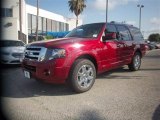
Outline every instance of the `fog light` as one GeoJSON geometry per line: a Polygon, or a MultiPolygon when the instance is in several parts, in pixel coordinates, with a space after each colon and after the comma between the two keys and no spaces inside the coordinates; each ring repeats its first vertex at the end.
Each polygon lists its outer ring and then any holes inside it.
{"type": "Polygon", "coordinates": [[[46,76],[50,75],[50,70],[44,70],[44,75],[46,75],[46,76]]]}

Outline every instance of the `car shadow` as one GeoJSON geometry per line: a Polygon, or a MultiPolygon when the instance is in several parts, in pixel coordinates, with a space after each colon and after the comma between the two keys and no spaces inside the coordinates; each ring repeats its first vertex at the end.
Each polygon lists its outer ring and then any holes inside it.
{"type": "MultiPolygon", "coordinates": [[[[78,93],[73,92],[68,85],[64,84],[59,85],[43,83],[37,81],[33,79],[28,79],[24,77],[23,73],[21,68],[16,67],[16,69],[13,67],[9,67],[4,70],[3,71],[3,75],[2,84],[1,91],[2,89],[1,96],[3,97],[22,98],[30,97],[45,96],[60,96],[73,95],[78,93]]],[[[108,79],[140,79],[145,76],[140,76],[116,75],[112,73],[122,73],[131,72],[130,70],[123,67],[116,69],[98,75],[96,79],[100,80],[103,79],[107,80],[108,79]]]]}
{"type": "Polygon", "coordinates": [[[97,110],[91,109],[88,110],[84,110],[79,114],[78,118],[74,118],[77,120],[105,120],[107,119],[103,116],[104,115],[97,110]]]}
{"type": "Polygon", "coordinates": [[[114,75],[114,73],[132,73],[132,71],[124,67],[119,67],[121,68],[111,70],[103,73],[97,76],[97,79],[105,79],[103,78],[110,79],[140,79],[145,76],[139,76],[135,75],[131,76],[130,74],[126,75],[121,75],[123,74],[119,75],[114,75]]]}
{"type": "Polygon", "coordinates": [[[53,84],[38,82],[36,80],[32,79],[28,80],[29,79],[25,78],[22,81],[22,83],[18,83],[17,85],[13,84],[13,83],[7,86],[7,85],[2,87],[2,95],[0,96],[4,97],[21,98],[31,97],[46,96],[61,96],[70,95],[77,94],[71,90],[66,84],[56,84],[58,85],[53,84]]]}
{"type": "Polygon", "coordinates": [[[160,104],[155,110],[152,117],[152,120],[160,120],[160,104]]]}
{"type": "Polygon", "coordinates": [[[21,67],[21,64],[0,64],[0,66],[1,70],[14,68],[18,68],[21,67]]]}

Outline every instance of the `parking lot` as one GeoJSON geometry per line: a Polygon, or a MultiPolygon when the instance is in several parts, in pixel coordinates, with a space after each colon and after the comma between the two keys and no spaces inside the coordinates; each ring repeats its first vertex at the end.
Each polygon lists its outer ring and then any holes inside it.
{"type": "Polygon", "coordinates": [[[160,50],[153,50],[148,52],[146,56],[142,60],[142,65],[140,71],[132,72],[128,70],[127,66],[98,75],[95,83],[91,90],[87,92],[80,94],[76,94],[69,89],[66,85],[54,85],[42,83],[37,82],[33,79],[24,78],[23,72],[20,67],[10,66],[3,69],[2,73],[3,89],[1,98],[2,104],[2,109],[5,114],[9,119],[14,120],[160,120],[160,61],[160,50]]]}

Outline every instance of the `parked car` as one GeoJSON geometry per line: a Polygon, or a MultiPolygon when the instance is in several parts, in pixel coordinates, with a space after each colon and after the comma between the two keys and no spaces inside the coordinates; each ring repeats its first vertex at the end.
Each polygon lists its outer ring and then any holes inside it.
{"type": "MultiPolygon", "coordinates": [[[[28,39],[29,43],[37,41],[36,40],[36,35],[34,34],[30,34],[32,35],[28,35],[28,39]]],[[[38,35],[38,41],[46,40],[44,39],[46,38],[42,35],[38,35]]]]}
{"type": "Polygon", "coordinates": [[[0,47],[1,45],[0,53],[1,57],[0,60],[1,64],[20,64],[23,58],[25,46],[24,47],[25,43],[20,40],[0,40],[0,47]]]}
{"type": "Polygon", "coordinates": [[[150,50],[155,49],[156,49],[156,43],[154,42],[149,42],[148,45],[150,50]]]}
{"type": "Polygon", "coordinates": [[[138,28],[130,25],[125,24],[113,23],[108,23],[107,25],[104,23],[95,23],[91,24],[88,24],[80,26],[71,31],[65,38],[56,39],[48,41],[43,41],[31,43],[26,46],[25,55],[22,64],[25,78],[34,78],[38,80],[50,83],[57,83],[55,84],[64,83],[68,83],[73,90],[79,93],[87,91],[92,87],[95,81],[97,74],[126,65],[127,65],[131,71],[135,71],[140,69],[141,63],[141,58],[145,55],[146,51],[146,44],[141,33],[138,28]]]}
{"type": "Polygon", "coordinates": [[[160,49],[160,43],[156,43],[156,49],[160,49]]]}

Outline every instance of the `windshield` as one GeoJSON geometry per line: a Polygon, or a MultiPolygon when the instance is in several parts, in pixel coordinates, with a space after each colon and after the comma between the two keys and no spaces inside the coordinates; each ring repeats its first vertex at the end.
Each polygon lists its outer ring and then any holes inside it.
{"type": "Polygon", "coordinates": [[[20,46],[24,46],[24,43],[20,41],[15,41],[7,40],[4,40],[0,41],[0,47],[13,47],[20,46]]]}
{"type": "Polygon", "coordinates": [[[80,26],[74,29],[68,34],[67,33],[66,37],[73,37],[88,38],[97,38],[102,29],[104,25],[104,23],[95,23],[93,24],[88,24],[80,26]]]}

